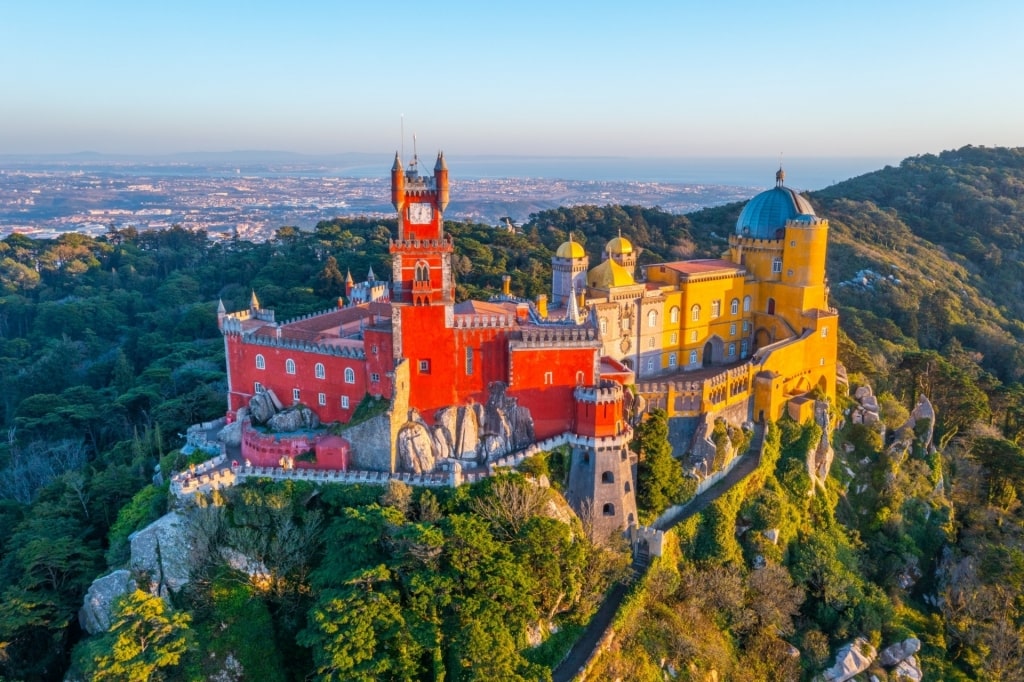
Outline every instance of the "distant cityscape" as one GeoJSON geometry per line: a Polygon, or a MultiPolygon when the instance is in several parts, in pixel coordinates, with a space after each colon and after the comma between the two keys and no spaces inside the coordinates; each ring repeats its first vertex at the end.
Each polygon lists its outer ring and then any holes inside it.
{"type": "MultiPolygon", "coordinates": [[[[0,167],[0,237],[16,232],[39,238],[52,238],[70,230],[97,236],[111,228],[132,226],[141,231],[181,225],[189,230],[206,230],[212,239],[239,238],[254,241],[266,240],[281,226],[289,225],[310,230],[321,220],[342,216],[392,217],[386,162],[379,177],[340,177],[306,173],[296,174],[271,166],[256,171],[187,165],[170,169],[128,165],[89,168],[32,166],[0,167]]],[[[627,181],[502,178],[462,179],[453,179],[453,200],[445,215],[451,219],[496,224],[509,217],[517,225],[538,211],[561,206],[623,204],[657,206],[674,214],[749,198],[757,188],[736,186],[627,181]]]]}

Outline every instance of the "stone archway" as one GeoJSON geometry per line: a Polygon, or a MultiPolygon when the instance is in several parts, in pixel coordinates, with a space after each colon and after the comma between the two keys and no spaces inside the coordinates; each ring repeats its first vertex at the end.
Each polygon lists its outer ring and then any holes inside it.
{"type": "Polygon", "coordinates": [[[704,347],[702,357],[702,366],[707,367],[718,364],[722,364],[724,357],[724,343],[721,338],[716,335],[710,338],[704,347]]]}
{"type": "Polygon", "coordinates": [[[761,327],[755,331],[754,340],[754,348],[759,349],[771,344],[773,340],[771,334],[768,329],[761,327]]]}

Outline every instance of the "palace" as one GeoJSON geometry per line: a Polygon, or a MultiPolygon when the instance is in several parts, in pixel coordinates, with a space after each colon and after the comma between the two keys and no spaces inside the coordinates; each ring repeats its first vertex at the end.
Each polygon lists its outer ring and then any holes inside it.
{"type": "MultiPolygon", "coordinates": [[[[631,420],[650,407],[662,407],[687,435],[707,415],[724,415],[734,422],[776,420],[787,411],[800,421],[812,415],[812,390],[835,399],[837,314],[829,305],[825,266],[828,225],[798,193],[785,186],[781,168],[774,188],[755,196],[742,211],[723,257],[637,266],[637,248],[622,235],[607,242],[600,263],[591,268],[585,249],[570,236],[552,259],[551,300],[527,301],[511,296],[507,277],[503,293],[487,301],[455,301],[452,238],[445,233],[443,218],[449,199],[448,167],[439,153],[431,175],[421,175],[415,156],[406,170],[397,154],[391,172],[391,195],[399,226],[390,245],[391,281],[348,282],[348,305],[281,323],[253,297],[248,310],[218,313],[228,362],[228,416],[241,422],[243,457],[258,466],[298,466],[423,473],[440,469],[484,467],[541,441],[569,444],[573,453],[567,498],[576,506],[587,500],[610,530],[636,523],[630,452],[631,420]],[[332,436],[315,428],[319,422],[350,423],[359,404],[372,398],[388,401],[384,413],[332,436]],[[287,433],[261,427],[263,406],[273,403],[270,412],[301,404],[304,422],[287,433]]],[[[685,452],[689,443],[675,443],[676,450],[685,452]]]]}

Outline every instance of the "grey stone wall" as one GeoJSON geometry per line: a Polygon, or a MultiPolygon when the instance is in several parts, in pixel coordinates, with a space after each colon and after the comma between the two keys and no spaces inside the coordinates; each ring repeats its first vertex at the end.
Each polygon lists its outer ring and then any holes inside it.
{"type": "Polygon", "coordinates": [[[391,427],[389,415],[385,413],[345,430],[342,436],[352,445],[349,468],[354,470],[391,472],[392,451],[391,442],[391,427]]]}

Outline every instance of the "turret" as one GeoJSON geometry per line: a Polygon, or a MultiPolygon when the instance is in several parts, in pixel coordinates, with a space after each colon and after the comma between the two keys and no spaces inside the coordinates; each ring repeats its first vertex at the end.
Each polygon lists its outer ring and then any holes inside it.
{"type": "Polygon", "coordinates": [[[254,314],[260,310],[260,303],[253,289],[251,292],[250,307],[250,313],[254,314]]]}
{"type": "Polygon", "coordinates": [[[347,270],[345,281],[345,287],[346,297],[351,297],[351,294],[354,287],[354,281],[351,274],[350,270],[347,270]]]}
{"type": "Polygon", "coordinates": [[[217,313],[218,329],[223,329],[223,321],[227,315],[226,309],[222,299],[218,299],[217,313]]]}
{"type": "Polygon", "coordinates": [[[449,202],[449,189],[448,170],[446,162],[444,158],[443,152],[439,152],[434,169],[435,184],[438,198],[437,201],[439,210],[443,212],[446,208],[449,202]]]}
{"type": "Polygon", "coordinates": [[[401,214],[405,201],[405,176],[400,158],[398,152],[396,152],[394,161],[391,172],[392,203],[396,210],[401,214]]]}

